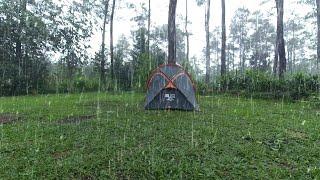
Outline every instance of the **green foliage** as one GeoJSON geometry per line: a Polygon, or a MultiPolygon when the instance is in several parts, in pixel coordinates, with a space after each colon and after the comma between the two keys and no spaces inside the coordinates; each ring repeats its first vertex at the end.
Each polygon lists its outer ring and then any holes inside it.
{"type": "Polygon", "coordinates": [[[216,90],[220,90],[221,84],[227,84],[227,92],[231,92],[237,94],[243,94],[247,96],[254,96],[266,98],[285,98],[293,100],[303,99],[307,98],[313,94],[318,93],[320,85],[320,79],[318,75],[308,75],[300,73],[294,75],[283,80],[279,80],[278,78],[275,78],[267,73],[259,71],[250,70],[242,74],[234,73],[230,73],[226,76],[218,79],[217,84],[213,87],[216,87],[216,90]]]}
{"type": "Polygon", "coordinates": [[[48,74],[48,66],[49,64],[47,55],[44,51],[47,45],[51,42],[48,38],[48,30],[45,22],[45,18],[40,18],[42,14],[41,11],[47,6],[43,6],[36,11],[29,11],[26,7],[35,7],[36,3],[31,5],[29,1],[24,0],[22,1],[0,1],[0,49],[0,88],[1,86],[0,96],[7,95],[14,95],[34,93],[32,94],[43,92],[47,87],[46,78],[48,74]]]}
{"type": "MultiPolygon", "coordinates": [[[[316,94],[312,95],[307,99],[310,104],[313,108],[316,108],[320,110],[320,95],[318,95],[316,94]]],[[[318,115],[320,116],[320,112],[318,115]]]]}
{"type": "Polygon", "coordinates": [[[201,95],[208,95],[212,94],[218,90],[219,89],[215,83],[211,83],[209,84],[205,83],[204,79],[203,79],[196,81],[196,85],[195,83],[196,88],[196,92],[200,94],[201,95]]]}
{"type": "Polygon", "coordinates": [[[312,95],[312,93],[317,93],[320,87],[320,79],[318,75],[305,75],[301,73],[299,73],[295,75],[289,80],[288,85],[290,89],[291,97],[295,99],[307,98],[308,97],[312,95]]]}
{"type": "Polygon", "coordinates": [[[74,81],[74,83],[75,91],[78,92],[89,92],[98,91],[99,89],[99,81],[95,80],[86,79],[82,77],[79,78],[74,81]]]}
{"type": "Polygon", "coordinates": [[[88,79],[81,77],[77,78],[74,81],[70,82],[69,80],[65,80],[49,87],[46,91],[47,94],[49,92],[54,93],[70,93],[89,92],[95,92],[99,90],[99,86],[100,86],[98,78],[96,79],[88,79]],[[70,87],[70,83],[72,84],[71,89],[70,87]]]}
{"type": "Polygon", "coordinates": [[[12,94],[15,90],[16,85],[19,80],[18,77],[16,77],[17,68],[14,64],[10,63],[6,63],[4,62],[0,64],[0,72],[1,74],[5,74],[5,76],[0,76],[0,83],[1,81],[0,88],[0,96],[5,96],[14,95],[12,94]]]}
{"type": "Polygon", "coordinates": [[[80,3],[74,2],[67,7],[68,9],[67,13],[61,14],[63,8],[49,0],[43,1],[34,1],[22,0],[20,1],[0,1],[0,66],[0,72],[1,76],[0,80],[0,96],[7,95],[13,95],[45,93],[50,91],[49,86],[50,62],[53,54],[58,54],[62,57],[60,59],[69,70],[68,75],[64,76],[72,81],[80,65],[84,64],[87,57],[85,49],[89,47],[81,43],[91,35],[92,26],[91,19],[87,16],[90,9],[88,3],[80,3]]]}

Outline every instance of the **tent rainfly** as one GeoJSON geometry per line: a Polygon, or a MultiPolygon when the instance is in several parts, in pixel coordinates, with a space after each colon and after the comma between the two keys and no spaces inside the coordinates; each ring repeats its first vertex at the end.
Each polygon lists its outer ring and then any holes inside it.
{"type": "Polygon", "coordinates": [[[150,110],[170,109],[183,110],[188,110],[186,111],[194,110],[198,110],[199,108],[196,101],[195,90],[194,85],[191,79],[189,74],[179,65],[175,64],[169,64],[160,66],[155,70],[154,70],[149,79],[147,85],[148,89],[146,98],[145,109],[150,110]]]}

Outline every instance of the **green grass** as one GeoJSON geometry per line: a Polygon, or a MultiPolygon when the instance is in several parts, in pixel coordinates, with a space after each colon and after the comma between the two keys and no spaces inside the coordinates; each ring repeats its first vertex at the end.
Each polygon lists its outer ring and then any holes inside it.
{"type": "Polygon", "coordinates": [[[276,101],[255,100],[223,96],[199,97],[201,112],[165,111],[143,111],[143,105],[144,95],[127,93],[123,94],[88,93],[84,94],[36,96],[37,97],[14,97],[0,98],[0,114],[15,114],[22,118],[18,121],[0,125],[0,179],[54,179],[70,178],[83,179],[103,178],[114,179],[202,179],[206,178],[249,179],[281,179],[285,178],[308,179],[320,178],[320,110],[310,107],[304,103],[291,103],[276,101]],[[96,115],[93,119],[74,123],[63,121],[67,116],[96,115]]]}

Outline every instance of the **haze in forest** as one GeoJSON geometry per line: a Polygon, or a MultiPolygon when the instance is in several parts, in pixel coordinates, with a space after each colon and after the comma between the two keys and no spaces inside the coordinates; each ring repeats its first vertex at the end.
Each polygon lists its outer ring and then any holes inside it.
{"type": "MultiPolygon", "coordinates": [[[[204,7],[198,6],[196,0],[188,0],[189,4],[189,31],[192,35],[190,37],[190,56],[194,56],[199,59],[204,59],[205,37],[205,31],[204,27],[205,21],[205,14],[204,7]]],[[[120,2],[118,5],[118,11],[115,15],[117,22],[114,26],[115,28],[114,36],[116,41],[123,35],[126,35],[129,39],[131,35],[131,31],[136,29],[136,23],[132,21],[132,18],[143,11],[141,7],[143,3],[147,7],[148,0],[126,0],[120,2]],[[131,9],[127,8],[127,3],[134,3],[137,9],[131,9]]],[[[250,10],[250,12],[259,11],[269,17],[272,23],[276,26],[276,9],[273,1],[269,2],[262,0],[226,0],[226,16],[227,36],[230,31],[230,27],[233,16],[238,8],[246,8],[250,10]]],[[[151,2],[151,7],[152,11],[151,18],[151,27],[153,28],[167,23],[169,1],[157,0],[151,2]]],[[[294,18],[295,14],[302,17],[312,10],[311,7],[301,3],[297,0],[289,0],[284,2],[284,7],[285,11],[284,18],[286,20],[294,18]]],[[[213,0],[211,7],[211,30],[220,27],[221,21],[221,0],[213,0]]],[[[177,24],[182,30],[184,27],[185,4],[186,6],[185,0],[178,0],[177,9],[177,24]]],[[[94,52],[100,48],[101,31],[96,31],[91,41],[92,49],[91,53],[94,54],[94,52]]],[[[311,29],[316,28],[314,23],[306,26],[306,28],[311,29]]],[[[204,63],[199,63],[202,69],[204,69],[204,63]]],[[[162,48],[166,51],[166,46],[162,48]]]]}

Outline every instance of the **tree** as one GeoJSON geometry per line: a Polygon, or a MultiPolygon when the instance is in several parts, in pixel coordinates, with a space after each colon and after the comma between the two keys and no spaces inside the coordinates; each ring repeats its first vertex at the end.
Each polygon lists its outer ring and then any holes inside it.
{"type": "Polygon", "coordinates": [[[320,60],[320,0],[316,0],[317,12],[317,64],[316,62],[317,66],[317,70],[319,74],[320,72],[319,66],[320,60]]]}
{"type": "Polygon", "coordinates": [[[175,25],[176,10],[177,0],[170,0],[169,8],[168,23],[168,63],[171,64],[169,63],[175,64],[176,62],[176,23],[175,25]]]}
{"type": "Polygon", "coordinates": [[[225,76],[226,74],[226,33],[225,16],[225,0],[221,0],[222,10],[222,35],[221,42],[222,40],[221,51],[221,76],[225,76]]]}
{"type": "Polygon", "coordinates": [[[211,47],[210,46],[210,5],[211,1],[209,0],[197,0],[198,7],[199,6],[201,6],[205,4],[206,2],[205,17],[205,32],[206,44],[205,53],[206,65],[205,82],[208,84],[210,81],[210,75],[211,67],[210,62],[211,64],[210,51],[211,47]]]}
{"type": "Polygon", "coordinates": [[[289,18],[287,22],[286,21],[284,25],[285,39],[287,43],[287,54],[288,70],[292,75],[296,69],[297,62],[302,61],[305,57],[305,55],[304,50],[306,46],[305,42],[307,38],[305,33],[304,30],[304,24],[301,23],[301,18],[296,15],[293,15],[293,17],[289,18]],[[299,53],[296,52],[298,51],[299,53]]]}
{"type": "Polygon", "coordinates": [[[148,58],[150,58],[150,33],[151,19],[151,0],[148,0],[148,35],[147,44],[148,58]]]}
{"type": "Polygon", "coordinates": [[[59,17],[60,22],[57,25],[57,30],[58,29],[56,37],[59,37],[59,41],[56,45],[58,50],[62,53],[59,62],[66,67],[65,79],[67,79],[68,91],[73,91],[74,87],[73,81],[78,71],[81,66],[85,65],[88,58],[87,50],[90,46],[83,42],[92,36],[92,18],[90,18],[92,12],[91,9],[91,3],[85,2],[79,3],[74,1],[74,2],[66,7],[68,11],[64,14],[61,14],[59,17]]]}
{"type": "Polygon", "coordinates": [[[210,60],[211,62],[210,55],[210,25],[209,27],[210,19],[210,0],[207,0],[207,9],[205,15],[205,23],[206,39],[206,69],[205,82],[208,84],[210,81],[210,60]]]}
{"type": "MultiPolygon", "coordinates": [[[[158,26],[152,31],[151,36],[151,37],[154,41],[152,45],[158,49],[159,48],[161,49],[161,53],[159,54],[162,54],[162,52],[167,52],[166,45],[167,47],[168,35],[168,27],[165,23],[165,25],[158,26]]],[[[185,57],[186,59],[185,44],[185,31],[181,29],[178,27],[176,27],[176,62],[184,66],[185,63],[186,65],[185,57]]],[[[151,52],[152,56],[157,56],[155,55],[159,53],[151,52]]]]}
{"type": "Polygon", "coordinates": [[[284,74],[286,70],[286,59],[285,44],[283,34],[283,17],[284,11],[283,7],[284,3],[283,0],[276,0],[277,18],[277,50],[276,54],[278,54],[279,62],[279,78],[282,79],[284,78],[284,74]]]}
{"type": "Polygon", "coordinates": [[[236,43],[234,46],[239,52],[239,67],[242,73],[244,72],[246,63],[247,56],[247,52],[250,47],[249,48],[250,45],[248,37],[249,28],[248,27],[248,20],[250,13],[248,9],[244,8],[241,8],[237,9],[233,18],[232,17],[232,22],[230,26],[230,36],[232,39],[232,41],[236,43]]]}
{"type": "Polygon", "coordinates": [[[217,76],[217,77],[221,75],[221,64],[220,66],[221,58],[221,37],[222,33],[221,30],[221,26],[216,26],[210,33],[210,37],[212,37],[210,40],[210,53],[213,54],[214,60],[213,62],[213,66],[210,67],[210,72],[212,72],[212,74],[210,74],[214,77],[217,76]]]}
{"type": "Polygon", "coordinates": [[[0,95],[17,95],[41,92],[46,89],[49,83],[48,80],[50,63],[48,60],[48,56],[47,52],[52,50],[56,40],[52,38],[52,34],[51,26],[53,21],[61,11],[59,7],[55,6],[49,1],[42,2],[21,0],[22,1],[0,1],[0,12],[0,66],[0,95]]]}
{"type": "Polygon", "coordinates": [[[115,78],[116,80],[114,86],[115,86],[114,89],[118,90],[120,89],[127,90],[129,89],[131,84],[130,81],[131,80],[129,58],[129,43],[127,39],[123,34],[119,39],[116,45],[115,50],[115,60],[114,65],[115,71],[115,78]]]}
{"type": "Polygon", "coordinates": [[[105,41],[106,27],[108,14],[109,0],[105,0],[107,1],[103,1],[104,5],[103,16],[102,36],[101,52],[100,69],[100,79],[104,87],[106,84],[106,76],[105,67],[106,63],[105,52],[105,41]]]}
{"type": "Polygon", "coordinates": [[[249,37],[250,37],[251,47],[253,47],[249,53],[250,55],[250,63],[251,67],[255,70],[266,71],[270,70],[270,63],[271,57],[274,51],[274,47],[276,36],[275,29],[271,22],[270,23],[270,18],[259,11],[257,11],[252,13],[252,15],[249,20],[251,26],[254,31],[249,37]]]}
{"type": "MultiPolygon", "coordinates": [[[[21,73],[22,55],[22,39],[22,33],[25,27],[25,16],[27,4],[27,1],[25,0],[21,0],[20,3],[18,10],[19,17],[18,32],[17,31],[18,35],[15,42],[16,46],[16,62],[19,66],[19,69],[18,74],[20,80],[21,73]]],[[[18,88],[22,88],[19,86],[21,86],[20,81],[18,81],[18,88]]]]}
{"type": "MultiPolygon", "coordinates": [[[[311,20],[312,25],[316,25],[316,27],[314,28],[318,29],[314,32],[312,28],[308,28],[312,31],[305,31],[306,36],[306,40],[309,41],[308,44],[310,50],[315,53],[311,55],[311,60],[315,60],[315,67],[311,62],[308,66],[310,67],[304,67],[303,69],[307,68],[308,69],[317,71],[318,74],[320,71],[319,62],[320,64],[320,4],[319,0],[299,0],[298,2],[309,5],[312,7],[312,11],[308,12],[305,16],[304,20],[307,21],[307,20],[311,20]]],[[[299,64],[302,66],[306,66],[306,64],[302,65],[303,64],[299,64]]]]}
{"type": "Polygon", "coordinates": [[[115,4],[115,0],[113,0],[112,7],[112,9],[110,19],[110,53],[111,69],[111,81],[113,84],[114,78],[114,55],[113,38],[113,26],[114,18],[115,4]]]}
{"type": "MultiPolygon", "coordinates": [[[[149,57],[148,50],[151,47],[148,47],[148,24],[145,23],[148,22],[149,17],[148,19],[149,12],[148,14],[148,9],[146,8],[144,3],[142,3],[141,6],[141,13],[131,19],[133,21],[137,24],[138,29],[134,30],[131,31],[133,43],[133,49],[131,49],[131,53],[130,53],[132,58],[131,65],[131,86],[137,90],[141,90],[144,86],[143,85],[147,80],[148,75],[149,71],[153,67],[151,62],[149,61],[152,59],[150,55],[149,57]]],[[[135,8],[137,7],[133,6],[131,6],[135,8]]],[[[151,34],[150,37],[151,39],[151,34]]]]}
{"type": "Polygon", "coordinates": [[[188,63],[189,61],[189,50],[190,46],[189,43],[189,39],[188,24],[188,0],[186,0],[185,3],[186,3],[186,7],[185,12],[186,10],[185,19],[185,27],[186,43],[186,59],[188,63]]]}
{"type": "Polygon", "coordinates": [[[227,69],[229,69],[229,71],[234,71],[235,69],[235,58],[236,60],[235,56],[236,56],[235,52],[237,51],[237,46],[236,48],[235,42],[236,41],[232,40],[236,38],[232,37],[232,34],[230,34],[231,36],[229,39],[228,37],[227,48],[228,46],[227,50],[228,48],[227,58],[228,60],[227,69]]]}

